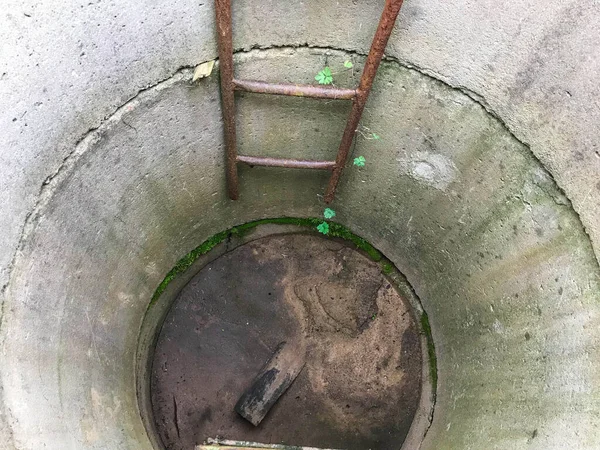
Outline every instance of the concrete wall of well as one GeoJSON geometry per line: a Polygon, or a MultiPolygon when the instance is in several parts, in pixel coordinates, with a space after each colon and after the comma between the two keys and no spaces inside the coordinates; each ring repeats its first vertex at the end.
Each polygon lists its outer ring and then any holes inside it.
{"type": "MultiPolygon", "coordinates": [[[[600,152],[598,138],[599,4],[578,0],[565,3],[464,1],[407,0],[387,52],[391,59],[381,68],[354,152],[367,158],[365,169],[347,169],[334,206],[341,222],[376,245],[407,275],[429,313],[439,354],[440,381],[435,418],[424,449],[512,448],[600,448],[600,383],[595,368],[599,360],[600,152]],[[367,139],[375,131],[382,139],[367,139]]],[[[216,57],[212,2],[121,3],[115,2],[8,2],[0,19],[0,91],[4,106],[0,113],[0,287],[0,448],[141,449],[150,445],[138,413],[133,382],[133,365],[140,324],[154,290],[178,258],[218,231],[259,217],[318,216],[323,208],[319,195],[327,178],[321,174],[271,169],[241,170],[241,201],[231,202],[225,198],[222,137],[217,74],[192,86],[190,67],[216,57]]],[[[343,61],[350,57],[360,69],[383,2],[287,2],[239,0],[234,8],[236,71],[259,79],[308,82],[325,63],[341,73],[343,61]]],[[[322,157],[334,153],[347,109],[339,104],[245,95],[239,102],[240,150],[249,153],[322,157]]],[[[337,74],[338,85],[355,83],[352,71],[337,74]]]]}

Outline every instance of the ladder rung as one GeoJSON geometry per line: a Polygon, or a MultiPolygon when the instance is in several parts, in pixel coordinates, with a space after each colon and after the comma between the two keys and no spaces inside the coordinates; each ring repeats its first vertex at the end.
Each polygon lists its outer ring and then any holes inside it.
{"type": "Polygon", "coordinates": [[[294,84],[270,83],[261,81],[247,80],[242,80],[234,79],[233,82],[235,89],[238,90],[256,93],[280,95],[315,98],[330,99],[353,99],[356,95],[356,89],[345,89],[328,86],[321,86],[294,84]]]}
{"type": "Polygon", "coordinates": [[[365,62],[359,84],[356,89],[341,89],[329,86],[285,84],[248,80],[238,80],[234,78],[231,0],[215,0],[215,5],[220,71],[221,99],[225,141],[228,196],[235,201],[238,197],[238,181],[237,163],[242,162],[250,165],[283,167],[325,169],[332,172],[324,198],[326,204],[332,201],[353,142],[379,66],[402,5],[404,0],[386,0],[370,49],[365,62]],[[352,107],[340,143],[335,161],[313,161],[241,156],[237,154],[236,141],[235,108],[235,90],[239,90],[257,93],[329,99],[352,99],[352,107]]]}
{"type": "Polygon", "coordinates": [[[305,168],[310,169],[333,170],[335,166],[335,161],[325,161],[305,160],[287,159],[264,157],[259,157],[239,155],[237,157],[237,161],[253,166],[281,167],[288,168],[305,168]]]}

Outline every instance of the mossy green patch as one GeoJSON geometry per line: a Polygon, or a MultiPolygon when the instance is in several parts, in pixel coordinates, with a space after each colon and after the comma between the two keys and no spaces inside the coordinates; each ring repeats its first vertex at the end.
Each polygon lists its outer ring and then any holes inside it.
{"type": "Polygon", "coordinates": [[[165,290],[168,285],[178,274],[182,273],[190,267],[201,255],[205,254],[217,245],[222,242],[230,235],[231,231],[224,231],[213,236],[179,260],[176,264],[167,274],[156,290],[151,299],[150,305],[151,307],[165,290]]]}
{"type": "MultiPolygon", "coordinates": [[[[437,385],[437,361],[435,347],[430,324],[427,313],[423,311],[419,319],[421,331],[424,335],[426,341],[428,358],[430,375],[432,386],[434,396],[435,396],[437,385]]],[[[413,290],[408,281],[404,276],[389,259],[383,257],[379,263],[381,268],[381,272],[389,279],[403,296],[417,298],[416,294],[413,290]]]]}
{"type": "Polygon", "coordinates": [[[382,272],[386,275],[387,275],[391,274],[394,270],[394,266],[389,262],[382,262],[381,266],[382,272]]]}
{"type": "MultiPolygon", "coordinates": [[[[201,256],[207,253],[219,244],[231,237],[242,237],[252,230],[261,225],[269,224],[292,225],[316,229],[318,225],[322,223],[322,219],[318,218],[300,218],[284,217],[282,218],[273,218],[257,220],[236,226],[228,230],[220,232],[211,237],[182,258],[174,266],[167,274],[156,290],[151,299],[149,306],[152,306],[166,289],[170,282],[180,274],[184,272],[201,256]]],[[[340,238],[350,241],[359,249],[365,252],[372,260],[377,262],[382,259],[382,254],[367,241],[353,233],[343,225],[333,222],[328,222],[329,226],[329,231],[328,236],[340,238]]]]}
{"type": "Polygon", "coordinates": [[[426,336],[428,353],[430,366],[430,375],[434,392],[437,386],[437,360],[436,356],[435,347],[432,336],[430,323],[426,312],[423,312],[421,316],[421,328],[423,332],[426,336]]]}

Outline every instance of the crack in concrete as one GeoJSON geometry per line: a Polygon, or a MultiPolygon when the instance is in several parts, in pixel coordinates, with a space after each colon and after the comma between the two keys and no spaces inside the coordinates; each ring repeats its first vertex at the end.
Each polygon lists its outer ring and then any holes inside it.
{"type": "Polygon", "coordinates": [[[5,295],[11,280],[14,268],[20,253],[23,249],[28,238],[33,230],[41,212],[53,195],[57,188],[68,176],[78,160],[90,147],[101,139],[101,133],[105,127],[122,120],[122,116],[132,108],[140,98],[149,93],[178,81],[178,77],[195,67],[186,65],[179,68],[172,74],[157,82],[141,89],[124,103],[116,108],[109,114],[100,119],[98,124],[88,129],[73,145],[73,150],[66,155],[51,174],[42,182],[33,207],[26,215],[21,230],[19,239],[10,262],[6,270],[7,274],[6,282],[0,289],[1,302],[0,306],[0,340],[5,311],[5,295]]]}
{"type": "MultiPolygon", "coordinates": [[[[122,119],[122,113],[144,94],[159,88],[166,83],[172,82],[186,70],[190,70],[208,60],[192,65],[185,65],[180,67],[171,75],[141,89],[124,103],[116,108],[109,114],[100,119],[98,124],[88,129],[74,144],[73,150],[66,155],[53,173],[48,176],[41,185],[35,204],[25,217],[18,242],[10,262],[6,269],[7,277],[5,284],[0,289],[0,296],[3,297],[8,287],[17,258],[32,230],[42,208],[65,176],[60,178],[64,171],[69,169],[91,144],[100,139],[101,128],[116,119],[122,119]]],[[[562,195],[569,199],[564,190],[531,149],[530,144],[517,136],[503,119],[496,113],[483,96],[464,86],[452,84],[440,74],[430,69],[425,68],[396,57],[384,55],[384,61],[393,62],[406,69],[411,70],[449,88],[460,92],[477,104],[496,120],[509,135],[527,149],[536,162],[547,171],[562,195]]],[[[292,44],[263,46],[256,44],[250,46],[234,49],[234,54],[248,54],[280,49],[296,49],[305,48],[323,51],[336,51],[358,56],[367,57],[366,53],[353,49],[346,49],[341,47],[312,45],[306,42],[292,44]]],[[[570,202],[569,206],[576,215],[582,229],[591,243],[591,237],[582,221],[579,213],[570,202]]],[[[0,306],[0,333],[1,333],[4,314],[4,299],[0,306]]],[[[596,261],[600,270],[600,256],[594,252],[596,261]]]]}

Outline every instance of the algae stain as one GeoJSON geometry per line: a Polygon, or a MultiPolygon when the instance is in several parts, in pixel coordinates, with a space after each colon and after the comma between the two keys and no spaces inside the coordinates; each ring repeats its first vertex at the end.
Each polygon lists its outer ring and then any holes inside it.
{"type": "Polygon", "coordinates": [[[434,396],[437,386],[437,379],[438,375],[437,370],[437,359],[436,355],[435,346],[433,340],[429,319],[427,313],[423,311],[420,321],[422,330],[426,337],[427,343],[427,347],[430,365],[430,375],[434,392],[434,396]]]}
{"type": "MultiPolygon", "coordinates": [[[[319,218],[301,218],[283,217],[281,218],[272,218],[257,220],[236,226],[228,230],[217,233],[205,241],[178,261],[174,267],[169,271],[152,296],[149,307],[153,306],[172,280],[185,271],[201,256],[207,253],[219,244],[232,237],[242,237],[260,225],[270,224],[293,225],[315,229],[323,220],[319,218]]],[[[369,258],[376,262],[382,261],[382,254],[366,240],[351,232],[347,227],[335,222],[329,222],[330,227],[329,236],[335,237],[347,240],[351,242],[360,250],[366,253],[369,258]]]]}
{"type": "MultiPolygon", "coordinates": [[[[426,342],[429,368],[433,396],[435,399],[437,388],[438,372],[436,352],[432,334],[431,327],[427,313],[423,310],[419,320],[420,324],[420,331],[425,338],[426,342]]],[[[381,272],[390,280],[403,296],[417,296],[404,276],[395,266],[391,261],[384,257],[380,262],[381,272]],[[406,289],[412,292],[405,292],[406,289]]]]}
{"type": "Polygon", "coordinates": [[[391,274],[394,270],[394,268],[392,264],[388,262],[383,262],[381,265],[382,272],[387,275],[391,274]]]}

